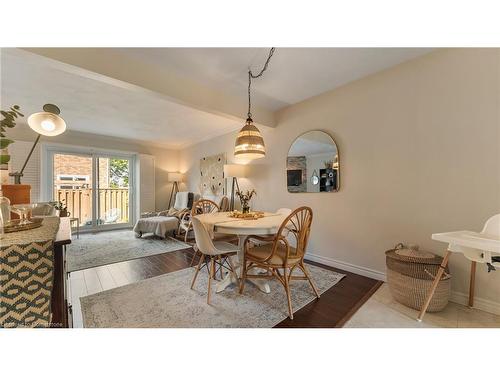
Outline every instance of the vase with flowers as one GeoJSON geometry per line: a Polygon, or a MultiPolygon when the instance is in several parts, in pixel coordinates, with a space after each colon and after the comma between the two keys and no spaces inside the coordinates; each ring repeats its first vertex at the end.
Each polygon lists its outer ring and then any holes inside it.
{"type": "Polygon", "coordinates": [[[237,191],[236,194],[239,198],[241,203],[242,211],[244,213],[249,213],[250,209],[249,203],[252,198],[256,193],[255,189],[250,190],[252,191],[246,191],[246,193],[240,192],[242,191],[237,191]]]}

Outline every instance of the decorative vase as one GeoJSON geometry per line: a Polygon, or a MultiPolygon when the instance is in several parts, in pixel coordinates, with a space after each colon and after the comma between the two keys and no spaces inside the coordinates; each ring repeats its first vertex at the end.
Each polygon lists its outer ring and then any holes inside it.
{"type": "Polygon", "coordinates": [[[59,211],[59,217],[68,217],[69,215],[68,211],[66,210],[68,209],[63,209],[59,211]]]}
{"type": "Polygon", "coordinates": [[[248,192],[244,193],[238,190],[236,194],[237,194],[240,199],[242,209],[242,213],[246,214],[250,212],[250,208],[249,203],[253,196],[256,193],[254,189],[250,190],[252,191],[246,191],[248,192]]]}

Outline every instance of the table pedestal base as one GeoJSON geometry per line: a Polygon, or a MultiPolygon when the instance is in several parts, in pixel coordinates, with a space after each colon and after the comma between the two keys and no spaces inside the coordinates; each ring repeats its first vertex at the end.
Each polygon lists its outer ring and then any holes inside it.
{"type": "MultiPolygon", "coordinates": [[[[216,294],[224,290],[233,283],[237,285],[237,281],[230,271],[228,272],[224,278],[216,284],[216,294]]],[[[238,261],[234,262],[235,266],[235,271],[237,274],[241,274],[241,265],[243,262],[244,247],[243,247],[245,240],[247,236],[241,235],[238,236],[239,240],[239,244],[238,261]]],[[[270,292],[270,287],[267,281],[263,280],[255,279],[247,279],[246,281],[251,283],[255,285],[259,290],[267,294],[271,293],[270,292]]],[[[255,269],[254,270],[250,270],[250,274],[255,274],[262,273],[255,269]]],[[[266,269],[261,271],[267,273],[266,269]]]]}
{"type": "MultiPolygon", "coordinates": [[[[238,284],[235,278],[229,271],[224,278],[216,284],[216,294],[223,291],[232,284],[238,284]]],[[[261,291],[267,294],[271,293],[270,292],[270,287],[268,283],[264,280],[252,279],[248,279],[245,281],[253,284],[261,291]]],[[[250,273],[255,274],[259,273],[258,270],[251,270],[250,273]]],[[[235,266],[237,273],[241,271],[239,266],[235,266]]],[[[267,271],[262,271],[265,272],[267,271]]]]}

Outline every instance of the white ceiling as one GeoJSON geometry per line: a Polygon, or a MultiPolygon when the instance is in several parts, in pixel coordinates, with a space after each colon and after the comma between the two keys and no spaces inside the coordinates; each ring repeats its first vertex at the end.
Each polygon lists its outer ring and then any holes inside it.
{"type": "MultiPolygon", "coordinates": [[[[38,112],[45,103],[53,103],[59,106],[70,130],[119,137],[144,142],[150,142],[170,148],[179,148],[240,129],[242,122],[177,103],[166,97],[113,79],[103,79],[95,74],[81,74],[82,69],[64,69],[52,60],[15,49],[1,49],[1,89],[2,109],[16,103],[22,106],[24,114],[38,112]]],[[[431,49],[385,48],[277,48],[267,72],[253,84],[253,101],[263,107],[274,111],[335,88],[346,83],[429,52],[431,49]]],[[[226,93],[246,101],[247,69],[260,70],[268,54],[268,48],[124,48],[116,52],[157,65],[169,73],[188,78],[213,90],[226,93]]]]}
{"type": "Polygon", "coordinates": [[[37,56],[31,58],[30,54],[12,50],[2,49],[1,58],[1,88],[2,108],[7,108],[14,104],[19,104],[24,114],[39,112],[45,103],[54,103],[60,107],[62,116],[65,120],[69,130],[117,137],[147,142],[170,148],[179,148],[239,129],[243,124],[237,121],[182,105],[167,100],[162,97],[83,76],[59,69],[51,64],[44,64],[42,59],[37,56]]]}
{"type": "MultiPolygon", "coordinates": [[[[277,48],[264,75],[252,83],[252,95],[256,104],[274,111],[330,90],[360,78],[430,52],[430,48],[277,48]]],[[[243,100],[247,99],[248,67],[257,72],[261,69],[268,56],[269,48],[122,48],[120,52],[161,66],[180,75],[185,76],[209,87],[239,97],[243,100]]]]}

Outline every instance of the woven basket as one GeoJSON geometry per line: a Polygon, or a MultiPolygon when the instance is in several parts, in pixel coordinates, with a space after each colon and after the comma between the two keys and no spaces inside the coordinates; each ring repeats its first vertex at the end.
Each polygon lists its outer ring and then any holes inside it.
{"type": "MultiPolygon", "coordinates": [[[[417,247],[409,248],[405,248],[399,243],[395,249],[386,251],[387,281],[393,298],[400,303],[413,309],[420,310],[425,300],[442,261],[442,257],[436,255],[425,251],[419,251],[417,247]]],[[[434,295],[427,311],[432,312],[440,311],[444,309],[448,303],[451,291],[451,276],[447,267],[437,287],[434,295]]]]}

